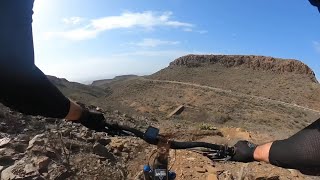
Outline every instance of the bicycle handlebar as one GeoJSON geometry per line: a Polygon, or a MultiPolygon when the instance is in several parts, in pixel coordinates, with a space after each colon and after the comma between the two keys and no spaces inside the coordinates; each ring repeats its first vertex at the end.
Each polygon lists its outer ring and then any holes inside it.
{"type": "MultiPolygon", "coordinates": [[[[157,145],[159,141],[159,138],[164,136],[158,135],[159,131],[158,129],[153,127],[149,127],[147,131],[145,133],[137,129],[126,126],[122,126],[117,124],[107,124],[106,127],[108,127],[108,130],[116,131],[120,131],[122,132],[116,134],[121,135],[131,135],[125,132],[128,132],[139,138],[144,140],[145,141],[150,144],[157,145]],[[151,139],[153,139],[153,142],[148,135],[148,131],[150,128],[156,130],[156,133],[153,134],[151,139]]],[[[202,142],[181,142],[170,140],[168,140],[168,143],[170,143],[170,149],[187,149],[196,148],[200,147],[207,148],[217,151],[226,156],[233,156],[234,154],[234,148],[223,145],[211,144],[212,143],[202,142]]]]}

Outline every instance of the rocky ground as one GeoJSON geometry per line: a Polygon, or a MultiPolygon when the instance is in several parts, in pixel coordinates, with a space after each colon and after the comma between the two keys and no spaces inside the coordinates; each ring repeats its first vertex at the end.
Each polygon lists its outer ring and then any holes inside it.
{"type": "MultiPolygon", "coordinates": [[[[319,113],[310,109],[320,110],[319,98],[320,86],[317,82],[311,69],[300,62],[294,60],[284,61],[270,57],[248,56],[216,56],[188,56],[180,58],[171,63],[169,67],[150,76],[143,77],[131,76],[123,76],[110,80],[95,81],[94,86],[88,86],[53,77],[48,77],[65,95],[73,99],[86,104],[88,108],[102,111],[107,121],[126,125],[137,128],[143,131],[150,125],[160,128],[162,134],[168,134],[171,138],[181,141],[201,141],[232,146],[239,140],[248,140],[258,144],[288,137],[319,118],[319,113]],[[184,109],[181,114],[167,117],[173,110],[183,105],[184,109]],[[286,105],[270,99],[284,101],[286,105]],[[171,83],[165,81],[176,81],[185,83],[171,83]],[[306,109],[294,105],[295,104],[310,108],[306,109]]],[[[141,179],[143,165],[147,164],[150,156],[156,148],[135,137],[120,137],[101,132],[94,132],[78,124],[72,123],[59,119],[46,118],[38,116],[27,116],[11,110],[0,104],[0,170],[1,180],[24,179],[109,179],[113,180],[132,179],[141,179]]],[[[171,150],[170,155],[170,165],[176,173],[179,180],[205,179],[210,180],[257,180],[320,179],[316,176],[307,176],[295,170],[282,169],[265,163],[259,163],[213,162],[206,157],[196,152],[183,150],[175,151],[171,150]]]]}
{"type": "MultiPolygon", "coordinates": [[[[141,147],[142,141],[136,138],[132,138],[112,137],[105,133],[91,131],[79,124],[67,122],[59,119],[51,119],[40,117],[36,117],[26,116],[8,109],[1,106],[0,163],[1,180],[18,179],[127,179],[126,163],[133,157],[141,147]]],[[[105,113],[107,118],[117,119],[119,123],[123,122],[133,127],[137,127],[144,122],[148,120],[144,117],[138,117],[140,123],[135,123],[132,117],[129,117],[116,111],[111,114],[105,113]]]]}
{"type": "MultiPolygon", "coordinates": [[[[140,179],[143,165],[147,163],[148,159],[155,147],[149,145],[141,140],[134,137],[112,137],[105,133],[91,131],[79,124],[63,121],[65,120],[26,116],[3,107],[1,107],[0,165],[1,180],[24,179],[116,179],[140,179]]],[[[191,151],[180,150],[170,152],[172,169],[177,173],[177,179],[211,179],[267,179],[271,180],[276,179],[318,179],[306,176],[295,170],[286,170],[263,163],[254,163],[214,162],[202,155],[191,151]]],[[[189,124],[173,122],[169,120],[160,122],[139,116],[132,117],[115,110],[114,112],[103,112],[109,121],[116,120],[121,124],[125,124],[137,128],[144,129],[149,125],[160,127],[163,133],[170,133],[172,138],[180,140],[193,140],[232,145],[237,141],[241,139],[245,139],[258,143],[266,142],[274,139],[269,135],[256,132],[249,132],[243,129],[230,127],[217,128],[209,124],[200,126],[189,124]]]]}

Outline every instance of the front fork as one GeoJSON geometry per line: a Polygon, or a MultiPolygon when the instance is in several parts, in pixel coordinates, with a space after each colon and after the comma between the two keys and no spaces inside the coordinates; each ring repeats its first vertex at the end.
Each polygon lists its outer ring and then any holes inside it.
{"type": "Polygon", "coordinates": [[[151,168],[149,165],[145,165],[143,170],[145,178],[145,180],[175,180],[176,176],[176,173],[172,171],[169,171],[168,166],[169,162],[169,158],[170,142],[165,138],[159,138],[159,140],[157,150],[157,155],[154,162],[153,166],[151,168]]]}

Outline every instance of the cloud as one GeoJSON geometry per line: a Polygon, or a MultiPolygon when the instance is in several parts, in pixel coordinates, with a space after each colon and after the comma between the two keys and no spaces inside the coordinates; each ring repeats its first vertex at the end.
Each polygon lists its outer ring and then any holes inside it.
{"type": "Polygon", "coordinates": [[[37,66],[46,74],[68,79],[68,80],[82,82],[90,80],[94,80],[106,78],[111,78],[117,75],[133,74],[142,75],[146,75],[154,73],[168,66],[170,62],[179,57],[189,54],[213,54],[211,53],[201,52],[197,51],[177,50],[163,50],[159,51],[155,50],[153,51],[139,51],[124,53],[115,54],[107,56],[99,57],[86,57],[67,59],[62,59],[56,60],[56,58],[48,59],[45,61],[38,61],[37,66]]]}
{"type": "Polygon", "coordinates": [[[140,42],[135,43],[131,43],[131,44],[136,45],[142,47],[155,47],[165,45],[176,45],[181,43],[178,41],[166,41],[158,39],[155,39],[147,38],[145,39],[144,39],[140,42]]]}
{"type": "Polygon", "coordinates": [[[168,59],[172,60],[181,56],[189,54],[201,54],[201,53],[194,51],[176,50],[148,50],[144,51],[137,51],[125,53],[120,53],[112,55],[112,57],[134,57],[132,56],[147,57],[148,59],[151,57],[168,57],[168,59]]]}
{"type": "MultiPolygon", "coordinates": [[[[190,23],[172,20],[172,12],[168,12],[158,13],[150,11],[144,11],[146,12],[138,13],[127,12],[117,16],[109,16],[96,19],[91,19],[89,24],[85,25],[85,26],[74,29],[64,31],[56,32],[47,32],[46,35],[47,38],[58,37],[67,39],[72,40],[84,40],[91,39],[97,37],[101,33],[105,31],[116,29],[140,28],[147,29],[152,29],[156,27],[162,27],[160,26],[175,28],[191,28],[195,26],[190,23]]],[[[76,17],[72,18],[65,18],[64,22],[71,23],[79,23],[81,19],[76,17]]]]}
{"type": "Polygon", "coordinates": [[[318,41],[313,41],[313,45],[315,50],[316,50],[316,52],[320,53],[320,42],[318,41]]]}
{"type": "Polygon", "coordinates": [[[205,34],[209,32],[206,30],[195,30],[191,28],[184,28],[183,31],[188,32],[195,32],[201,34],[205,34]]]}
{"type": "Polygon", "coordinates": [[[191,28],[184,28],[183,31],[188,32],[192,32],[194,30],[191,28]]]}
{"type": "Polygon", "coordinates": [[[206,30],[198,30],[200,31],[196,31],[201,34],[205,34],[209,32],[206,30]]]}
{"type": "Polygon", "coordinates": [[[77,41],[90,39],[94,38],[98,35],[99,31],[95,30],[89,30],[86,28],[79,28],[77,29],[71,30],[63,32],[49,32],[45,33],[45,39],[48,39],[56,37],[62,38],[70,40],[74,40],[77,41]]]}
{"type": "Polygon", "coordinates": [[[67,24],[68,25],[78,25],[86,19],[79,17],[71,17],[69,18],[64,18],[62,19],[63,23],[67,24]]]}

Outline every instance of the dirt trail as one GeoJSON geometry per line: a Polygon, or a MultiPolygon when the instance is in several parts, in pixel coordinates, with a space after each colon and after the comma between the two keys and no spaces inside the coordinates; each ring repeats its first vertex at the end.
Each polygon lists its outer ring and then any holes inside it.
{"type": "Polygon", "coordinates": [[[251,95],[235,92],[230,90],[226,90],[219,88],[212,87],[208,86],[191,83],[175,81],[163,80],[156,80],[152,79],[140,78],[142,80],[146,81],[164,83],[177,84],[191,86],[212,90],[218,92],[228,93],[229,94],[233,96],[250,98],[258,100],[261,100],[266,101],[270,103],[278,104],[282,104],[282,105],[296,108],[315,113],[320,114],[320,111],[316,110],[306,107],[295,104],[293,104],[281,101],[270,99],[263,97],[251,95]]]}

